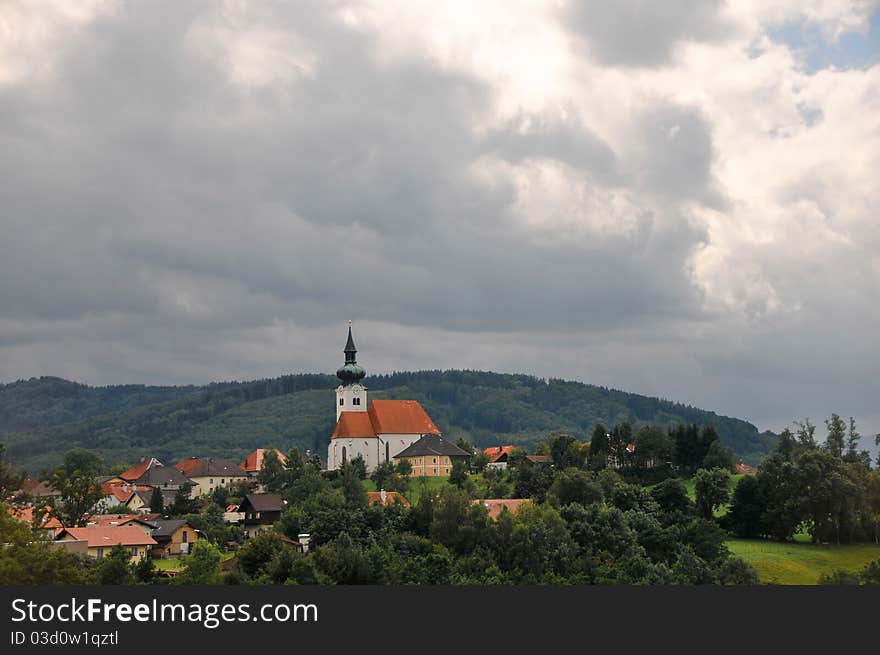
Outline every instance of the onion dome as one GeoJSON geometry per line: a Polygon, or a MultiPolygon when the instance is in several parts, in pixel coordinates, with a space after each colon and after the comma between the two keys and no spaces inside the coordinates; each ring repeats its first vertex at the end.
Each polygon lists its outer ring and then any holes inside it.
{"type": "Polygon", "coordinates": [[[356,357],[356,348],[353,340],[351,326],[349,321],[348,339],[344,350],[345,356],[345,364],[337,370],[336,375],[344,384],[348,385],[358,382],[364,378],[366,374],[365,370],[357,364],[356,357]]]}

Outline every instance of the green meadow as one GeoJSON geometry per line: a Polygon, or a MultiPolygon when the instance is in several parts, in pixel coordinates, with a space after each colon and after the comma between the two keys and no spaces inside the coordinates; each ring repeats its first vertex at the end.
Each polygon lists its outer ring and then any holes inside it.
{"type": "Polygon", "coordinates": [[[788,543],[759,540],[733,539],[725,542],[733,555],[741,558],[753,566],[756,570],[762,583],[781,585],[816,585],[822,573],[831,573],[835,570],[844,570],[850,572],[858,572],[869,562],[880,558],[880,546],[871,544],[841,545],[829,545],[798,542],[788,543]]]}

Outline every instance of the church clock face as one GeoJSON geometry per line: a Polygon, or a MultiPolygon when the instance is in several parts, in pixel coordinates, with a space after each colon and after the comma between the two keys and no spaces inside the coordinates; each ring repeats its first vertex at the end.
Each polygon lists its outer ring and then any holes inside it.
{"type": "Polygon", "coordinates": [[[355,386],[353,389],[353,395],[358,396],[360,395],[360,392],[361,390],[359,386],[355,386]]]}

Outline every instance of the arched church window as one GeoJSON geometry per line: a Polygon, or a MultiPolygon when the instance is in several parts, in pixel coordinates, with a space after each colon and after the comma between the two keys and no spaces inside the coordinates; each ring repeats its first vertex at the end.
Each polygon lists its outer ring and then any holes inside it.
{"type": "Polygon", "coordinates": [[[342,464],[344,465],[347,461],[347,451],[346,447],[343,446],[342,451],[342,464]]]}
{"type": "Polygon", "coordinates": [[[339,398],[339,405],[342,406],[344,405],[344,398],[339,398]]]}
{"type": "Polygon", "coordinates": [[[386,441],[385,448],[385,460],[386,462],[389,461],[390,457],[389,456],[389,445],[386,441]]]}

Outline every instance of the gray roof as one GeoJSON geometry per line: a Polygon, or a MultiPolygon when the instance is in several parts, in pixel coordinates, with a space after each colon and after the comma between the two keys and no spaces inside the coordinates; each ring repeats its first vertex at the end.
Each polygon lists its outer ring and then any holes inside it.
{"type": "Polygon", "coordinates": [[[190,482],[190,480],[174,467],[155,466],[148,469],[135,481],[137,485],[156,486],[161,487],[165,486],[170,487],[178,487],[190,482]]]}
{"type": "Polygon", "coordinates": [[[422,436],[420,439],[393,457],[395,458],[431,455],[441,455],[453,457],[467,457],[469,454],[450,442],[437,435],[428,434],[422,436]]]}
{"type": "Polygon", "coordinates": [[[214,476],[221,477],[229,477],[233,476],[246,477],[246,473],[239,463],[230,459],[216,458],[211,457],[207,458],[192,457],[189,461],[185,460],[178,462],[176,466],[183,465],[189,476],[196,477],[214,476]],[[187,467],[186,464],[193,464],[187,467]]]}
{"type": "Polygon", "coordinates": [[[254,511],[266,512],[277,511],[281,511],[284,507],[284,503],[280,494],[250,494],[246,496],[245,500],[240,507],[238,511],[245,511],[244,505],[248,504],[252,507],[254,511]]]}
{"type": "Polygon", "coordinates": [[[187,523],[187,521],[179,519],[159,519],[152,521],[157,527],[151,532],[151,536],[155,537],[168,537],[172,536],[174,532],[187,523]]]}

